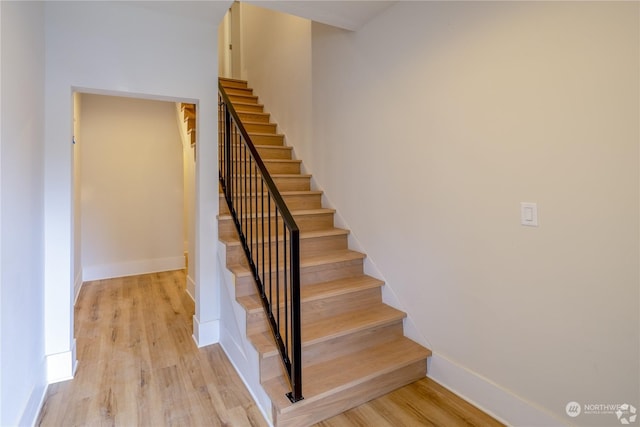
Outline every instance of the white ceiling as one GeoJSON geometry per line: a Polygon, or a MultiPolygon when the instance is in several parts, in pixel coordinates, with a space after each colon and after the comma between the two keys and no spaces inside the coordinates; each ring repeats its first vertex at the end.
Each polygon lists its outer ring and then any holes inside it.
{"type": "Polygon", "coordinates": [[[396,1],[364,1],[357,0],[329,1],[315,0],[283,1],[270,1],[252,0],[246,2],[257,6],[282,12],[345,29],[354,31],[360,28],[375,16],[395,3],[396,1]]]}

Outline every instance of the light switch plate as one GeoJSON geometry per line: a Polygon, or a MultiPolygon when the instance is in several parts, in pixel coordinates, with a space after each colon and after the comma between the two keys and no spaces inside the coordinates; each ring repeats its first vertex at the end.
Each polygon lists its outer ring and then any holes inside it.
{"type": "Polygon", "coordinates": [[[529,226],[538,227],[538,216],[537,203],[525,202],[521,202],[520,207],[521,220],[521,224],[525,226],[529,226]]]}

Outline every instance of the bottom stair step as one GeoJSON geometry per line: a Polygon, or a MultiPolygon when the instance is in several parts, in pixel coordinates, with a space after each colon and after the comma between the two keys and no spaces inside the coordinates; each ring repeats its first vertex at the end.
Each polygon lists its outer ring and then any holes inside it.
{"type": "Polygon", "coordinates": [[[371,347],[359,352],[346,355],[315,365],[306,367],[303,373],[303,392],[304,400],[292,404],[285,395],[289,390],[288,382],[282,376],[266,381],[263,385],[272,400],[274,423],[277,427],[290,426],[302,427],[310,425],[331,417],[426,376],[426,360],[432,353],[428,350],[404,336],[375,347],[371,347]]]}

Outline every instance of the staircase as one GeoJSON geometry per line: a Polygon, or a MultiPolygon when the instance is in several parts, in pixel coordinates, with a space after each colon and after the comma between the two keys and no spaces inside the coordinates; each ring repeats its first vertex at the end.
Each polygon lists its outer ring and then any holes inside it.
{"type": "Polygon", "coordinates": [[[184,121],[186,125],[187,130],[187,134],[189,138],[192,148],[196,142],[196,108],[195,104],[181,103],[181,109],[184,121]]]}
{"type": "Polygon", "coordinates": [[[293,403],[285,396],[291,389],[282,372],[281,360],[268,327],[259,297],[224,196],[220,193],[219,238],[226,246],[226,266],[235,280],[235,299],[246,311],[246,335],[259,354],[259,374],[261,384],[272,403],[272,417],[275,426],[307,426],[345,411],[425,376],[430,351],[403,336],[403,321],[406,314],[383,303],[381,293],[382,282],[363,273],[364,254],[348,249],[348,230],[335,228],[333,222],[334,210],[321,207],[321,192],[311,190],[310,175],[301,174],[301,162],[292,158],[292,148],[284,145],[284,135],[277,134],[277,125],[270,122],[270,116],[244,81],[219,79],[300,228],[303,386],[304,400],[293,403]]]}

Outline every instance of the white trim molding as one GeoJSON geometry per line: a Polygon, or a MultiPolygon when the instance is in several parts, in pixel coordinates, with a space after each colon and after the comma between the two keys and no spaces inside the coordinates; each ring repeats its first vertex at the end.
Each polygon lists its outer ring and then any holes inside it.
{"type": "Polygon", "coordinates": [[[82,276],[84,281],[88,281],[152,273],[183,269],[185,266],[185,260],[183,255],[180,256],[145,260],[130,261],[126,262],[88,266],[83,269],[82,276]]]}
{"type": "Polygon", "coordinates": [[[74,307],[77,302],[77,300],[83,284],[83,276],[81,268],[80,270],[76,276],[74,282],[74,307]]]}
{"type": "Polygon", "coordinates": [[[213,344],[218,343],[220,338],[220,324],[219,320],[214,320],[202,323],[201,323],[194,314],[193,319],[193,338],[198,348],[213,344]]]}
{"type": "Polygon", "coordinates": [[[434,352],[429,361],[428,374],[427,376],[472,404],[507,425],[525,426],[532,427],[538,426],[542,427],[565,426],[565,423],[531,402],[527,401],[476,373],[469,370],[434,352]]]}
{"type": "MultiPolygon", "coordinates": [[[[18,425],[23,426],[35,426],[42,407],[47,394],[48,384],[44,383],[39,383],[34,386],[22,414],[18,425]]],[[[46,361],[43,357],[40,369],[44,372],[46,361]]]]}
{"type": "Polygon", "coordinates": [[[187,275],[186,291],[193,301],[195,302],[195,295],[196,285],[194,279],[189,275],[187,275]]]}
{"type": "Polygon", "coordinates": [[[77,367],[76,352],[76,339],[73,340],[72,348],[68,351],[52,354],[46,356],[47,378],[47,382],[50,384],[68,380],[73,378],[77,367]]]}

